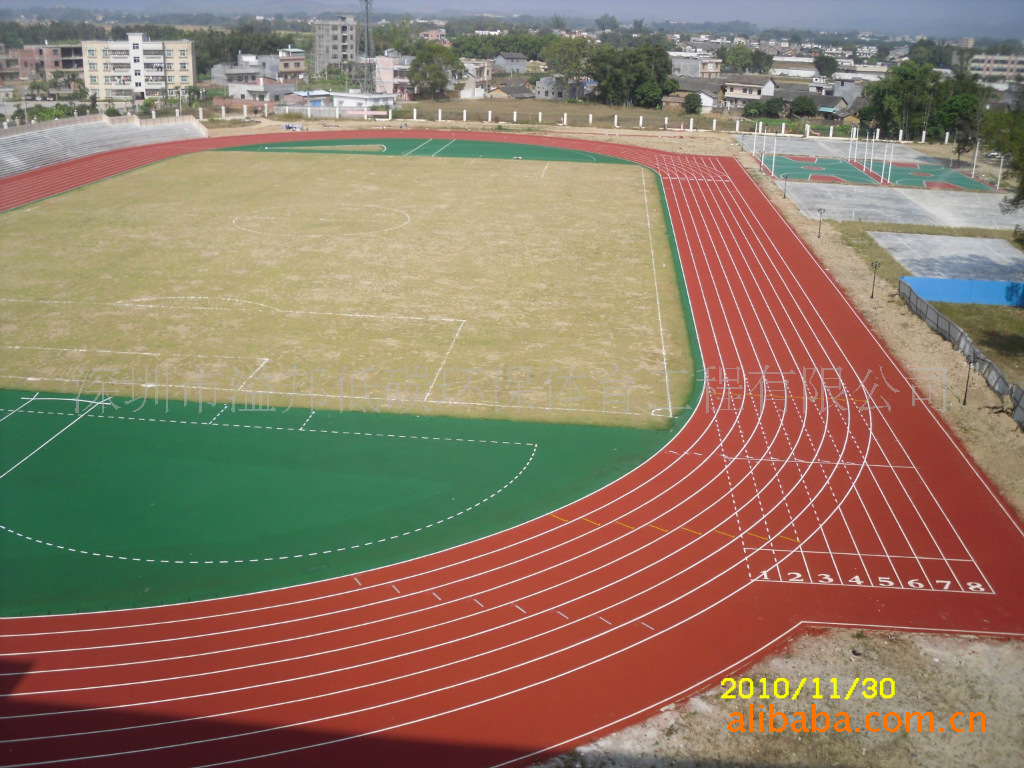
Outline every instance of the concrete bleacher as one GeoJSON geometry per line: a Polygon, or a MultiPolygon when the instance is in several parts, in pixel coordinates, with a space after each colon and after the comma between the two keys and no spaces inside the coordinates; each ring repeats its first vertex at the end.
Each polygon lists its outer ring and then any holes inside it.
{"type": "Polygon", "coordinates": [[[94,121],[67,123],[56,122],[39,126],[36,130],[12,132],[0,131],[0,178],[6,177],[81,157],[120,148],[206,137],[206,131],[198,122],[190,120],[172,122],[154,121],[117,122],[98,119],[94,121]]]}

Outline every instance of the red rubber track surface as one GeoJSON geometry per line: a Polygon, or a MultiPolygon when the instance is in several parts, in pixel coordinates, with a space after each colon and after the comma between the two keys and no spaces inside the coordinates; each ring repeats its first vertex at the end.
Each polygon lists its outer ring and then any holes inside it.
{"type": "MultiPolygon", "coordinates": [[[[120,766],[485,766],[525,764],[645,717],[670,700],[707,688],[808,626],[834,624],[1024,635],[1024,535],[1016,517],[930,408],[915,400],[910,381],[741,166],[732,158],[685,156],[576,139],[510,138],[625,157],[655,169],[663,180],[709,381],[698,411],[662,451],[625,477],[557,512],[494,536],[430,556],[350,577],[235,598],[141,610],[3,620],[2,757],[6,765],[60,764],[120,766]]],[[[132,149],[49,168],[4,182],[5,205],[19,204],[169,155],[235,144],[288,139],[257,136],[132,149]]],[[[491,135],[402,132],[402,136],[499,139],[491,135]]],[[[381,135],[344,132],[338,138],[381,135]]]]}

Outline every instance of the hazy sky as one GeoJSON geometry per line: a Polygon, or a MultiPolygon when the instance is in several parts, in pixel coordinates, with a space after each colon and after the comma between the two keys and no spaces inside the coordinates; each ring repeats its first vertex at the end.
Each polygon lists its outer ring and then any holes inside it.
{"type": "MultiPolygon", "coordinates": [[[[816,29],[919,30],[929,34],[942,29],[944,34],[991,35],[1003,38],[1024,36],[1024,0],[724,0],[695,2],[691,0],[556,0],[412,0],[418,8],[484,9],[548,15],[555,11],[591,19],[606,12],[614,15],[621,21],[643,18],[650,20],[666,19],[689,22],[742,20],[752,22],[763,28],[778,26],[816,29]]],[[[409,5],[411,0],[374,0],[374,10],[398,10],[409,5]]]]}
{"type": "MultiPolygon", "coordinates": [[[[627,24],[636,18],[692,22],[741,20],[752,22],[762,29],[771,27],[913,33],[944,37],[989,36],[1003,39],[1024,37],[1024,0],[375,0],[374,11],[445,17],[446,11],[522,13],[544,17],[556,13],[592,20],[608,12],[627,24]]],[[[0,8],[64,5],[94,8],[128,9],[153,12],[195,11],[269,13],[299,10],[316,13],[325,11],[352,12],[359,8],[359,0],[0,0],[0,8]]]]}

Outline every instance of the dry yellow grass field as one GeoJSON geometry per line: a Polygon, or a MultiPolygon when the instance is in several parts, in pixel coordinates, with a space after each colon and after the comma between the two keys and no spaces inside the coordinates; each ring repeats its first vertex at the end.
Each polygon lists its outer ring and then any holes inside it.
{"type": "Polygon", "coordinates": [[[207,403],[374,410],[645,427],[665,426],[668,410],[686,402],[693,384],[690,351],[657,179],[639,166],[528,161],[295,153],[212,153],[167,160],[3,215],[0,222],[9,244],[0,257],[4,277],[0,300],[0,326],[6,342],[0,369],[3,387],[201,400],[207,403]],[[47,232],[55,220],[66,224],[59,232],[47,232]]]}

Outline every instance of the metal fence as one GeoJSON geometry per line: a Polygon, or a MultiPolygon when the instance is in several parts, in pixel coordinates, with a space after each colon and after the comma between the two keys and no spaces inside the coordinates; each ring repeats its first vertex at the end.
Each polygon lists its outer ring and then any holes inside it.
{"type": "Polygon", "coordinates": [[[1002,398],[1008,396],[1010,403],[1010,412],[1013,419],[1024,429],[1024,388],[1007,380],[997,365],[987,358],[973,342],[967,333],[919,296],[907,282],[900,280],[899,285],[899,294],[907,303],[910,309],[924,320],[930,328],[952,344],[972,365],[973,369],[983,376],[990,389],[1002,398]]]}

